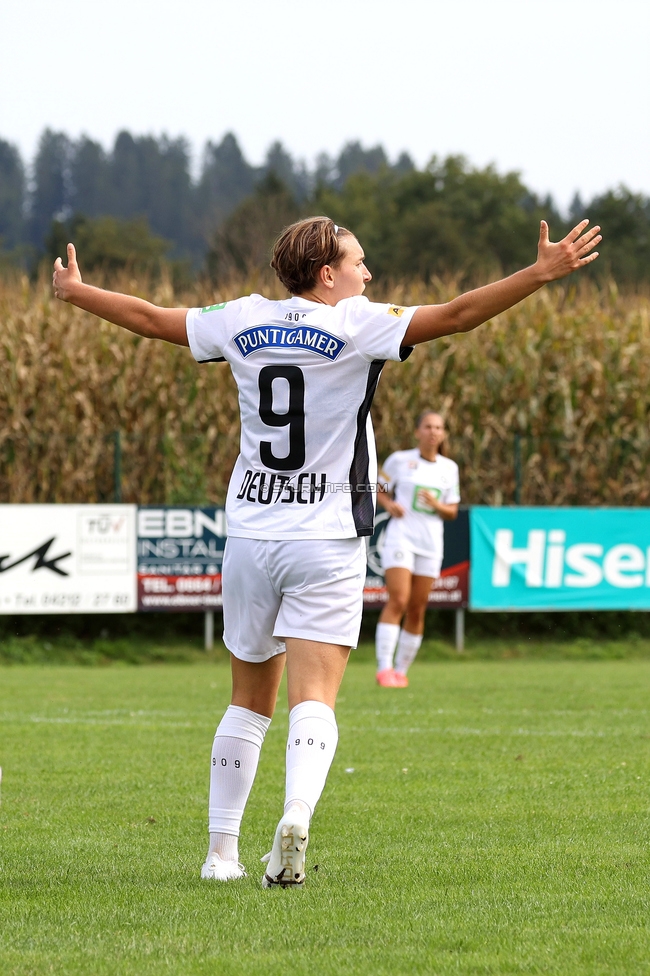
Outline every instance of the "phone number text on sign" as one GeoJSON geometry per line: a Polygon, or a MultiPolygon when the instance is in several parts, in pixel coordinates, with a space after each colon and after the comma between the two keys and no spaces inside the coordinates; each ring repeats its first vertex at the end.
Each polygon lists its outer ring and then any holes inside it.
{"type": "Polygon", "coordinates": [[[138,574],[138,608],[143,611],[172,612],[215,610],[221,607],[221,571],[226,533],[225,511],[215,508],[184,508],[170,507],[141,507],[138,511],[138,533],[137,552],[138,574]]]}

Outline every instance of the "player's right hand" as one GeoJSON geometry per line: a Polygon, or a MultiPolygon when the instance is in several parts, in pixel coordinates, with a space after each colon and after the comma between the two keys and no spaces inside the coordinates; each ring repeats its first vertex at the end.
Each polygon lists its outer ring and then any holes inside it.
{"type": "Polygon", "coordinates": [[[600,252],[593,250],[602,239],[598,225],[588,229],[589,220],[584,219],[571,230],[564,239],[556,243],[549,241],[549,226],[543,219],[540,224],[540,235],[538,245],[538,256],[535,266],[545,282],[557,280],[590,263],[598,257],[600,252]]]}
{"type": "Polygon", "coordinates": [[[69,301],[72,290],[75,284],[80,284],[82,280],[76,257],[76,251],[73,243],[67,244],[67,267],[63,266],[62,260],[59,256],[54,263],[53,279],[52,280],[55,298],[65,301],[69,301]]]}
{"type": "Polygon", "coordinates": [[[393,501],[389,510],[390,516],[394,518],[402,518],[405,514],[405,510],[402,505],[397,502],[393,501]]]}

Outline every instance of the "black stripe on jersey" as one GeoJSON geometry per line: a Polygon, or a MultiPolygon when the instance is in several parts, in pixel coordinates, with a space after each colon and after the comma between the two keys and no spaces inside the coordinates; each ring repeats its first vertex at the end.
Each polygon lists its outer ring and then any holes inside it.
{"type": "Polygon", "coordinates": [[[199,364],[216,363],[221,363],[226,362],[226,361],[225,357],[218,357],[220,358],[216,358],[198,361],[199,364]]]}
{"type": "Polygon", "coordinates": [[[357,430],[355,438],[354,451],[349,478],[351,489],[351,498],[352,510],[357,536],[369,536],[373,533],[375,508],[373,487],[369,483],[369,455],[366,428],[367,417],[374,397],[381,372],[385,364],[385,360],[375,360],[370,364],[365,395],[357,416],[357,430]]]}

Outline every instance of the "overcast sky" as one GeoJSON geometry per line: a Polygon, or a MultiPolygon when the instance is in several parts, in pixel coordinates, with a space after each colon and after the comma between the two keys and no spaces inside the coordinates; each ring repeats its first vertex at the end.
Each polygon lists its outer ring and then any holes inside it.
{"type": "Polygon", "coordinates": [[[311,0],[110,0],[17,0],[0,0],[0,137],[18,145],[25,159],[32,159],[40,132],[47,126],[75,137],[84,132],[109,147],[118,131],[187,136],[197,157],[206,138],[217,142],[228,130],[235,132],[249,161],[260,163],[270,143],[279,138],[293,155],[311,162],[319,151],[337,152],[346,141],[359,138],[367,147],[381,142],[392,158],[405,148],[421,166],[434,154],[464,153],[478,167],[493,162],[499,171],[519,170],[526,184],[566,205],[577,189],[585,198],[621,183],[650,195],[650,2],[644,0],[330,0],[318,3],[311,0]]]}

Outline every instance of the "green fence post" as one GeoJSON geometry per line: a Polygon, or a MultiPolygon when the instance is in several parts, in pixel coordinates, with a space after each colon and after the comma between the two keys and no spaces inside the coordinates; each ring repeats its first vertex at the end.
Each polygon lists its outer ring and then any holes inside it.
{"type": "Polygon", "coordinates": [[[214,643],[214,611],[206,611],[204,615],[204,646],[206,651],[212,650],[214,643]]]}
{"type": "Polygon", "coordinates": [[[463,607],[455,610],[455,644],[457,653],[462,653],[464,649],[465,621],[465,611],[463,607]]]}
{"type": "Polygon", "coordinates": [[[521,505],[522,483],[522,468],[521,445],[521,433],[515,433],[514,438],[514,466],[515,484],[514,501],[515,505],[521,505]]]}
{"type": "Polygon", "coordinates": [[[121,503],[122,499],[122,462],[121,439],[121,434],[120,430],[113,431],[113,445],[114,449],[113,453],[114,483],[114,503],[121,503]]]}

